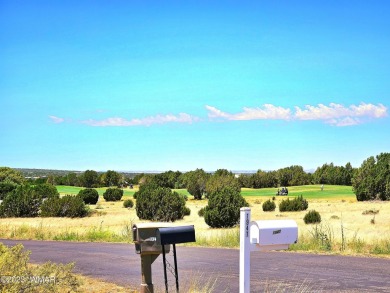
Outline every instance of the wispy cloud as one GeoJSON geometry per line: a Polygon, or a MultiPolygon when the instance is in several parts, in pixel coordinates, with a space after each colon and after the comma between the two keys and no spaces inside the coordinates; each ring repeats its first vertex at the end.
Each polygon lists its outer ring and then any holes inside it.
{"type": "Polygon", "coordinates": [[[287,120],[291,119],[291,110],[288,108],[279,107],[271,104],[266,104],[261,108],[258,107],[254,108],[244,107],[242,112],[234,114],[230,114],[222,111],[214,107],[206,105],[206,109],[209,111],[208,116],[210,118],[223,118],[229,120],[258,120],[262,119],[287,120]]]}
{"type": "MultiPolygon", "coordinates": [[[[332,126],[351,126],[367,122],[368,120],[386,117],[388,114],[388,108],[381,104],[369,104],[363,103],[356,105],[344,106],[340,104],[331,103],[328,105],[321,104],[315,105],[306,105],[302,108],[298,106],[291,108],[282,107],[271,104],[265,104],[260,107],[244,107],[242,111],[237,113],[229,113],[221,110],[213,106],[206,105],[207,114],[210,121],[241,120],[273,120],[296,121],[305,121],[309,120],[320,121],[332,126]]],[[[100,120],[94,119],[83,120],[78,122],[84,124],[96,127],[120,127],[143,126],[150,126],[156,124],[181,123],[191,124],[201,121],[201,118],[187,113],[179,113],[178,115],[168,114],[164,115],[162,114],[141,118],[128,119],[120,117],[112,117],[100,120]]],[[[49,117],[53,123],[59,124],[65,122],[77,122],[71,119],[66,119],[51,115],[49,117]]]]}
{"type": "Polygon", "coordinates": [[[49,116],[49,117],[53,123],[59,124],[60,123],[64,122],[65,120],[66,119],[62,118],[55,116],[51,116],[53,115],[49,116]]]}
{"type": "Polygon", "coordinates": [[[116,117],[109,118],[102,120],[97,120],[91,119],[82,121],[82,123],[92,126],[99,127],[104,127],[117,126],[121,127],[140,126],[149,126],[155,124],[178,123],[192,123],[200,120],[198,117],[190,115],[186,113],[181,113],[178,115],[174,115],[170,114],[166,115],[159,115],[138,119],[134,119],[128,120],[124,118],[116,117]]]}
{"type": "Polygon", "coordinates": [[[349,126],[358,124],[362,123],[365,119],[376,118],[381,118],[387,116],[387,109],[384,105],[380,104],[376,105],[372,104],[368,104],[362,103],[357,106],[353,105],[346,107],[340,104],[330,103],[329,106],[324,105],[320,104],[316,106],[306,105],[304,109],[302,109],[299,107],[295,107],[295,119],[302,120],[322,120],[326,123],[337,126],[349,126]]]}
{"type": "Polygon", "coordinates": [[[261,120],[265,119],[272,120],[318,120],[334,126],[350,126],[359,124],[365,122],[367,119],[387,117],[387,107],[381,104],[375,105],[362,103],[358,105],[351,105],[347,107],[340,104],[331,103],[327,106],[319,103],[317,106],[307,105],[302,109],[298,106],[294,107],[294,110],[277,106],[270,104],[266,104],[261,107],[251,108],[245,107],[242,112],[233,114],[225,112],[212,106],[206,105],[208,116],[211,120],[215,119],[232,120],[261,120]]]}

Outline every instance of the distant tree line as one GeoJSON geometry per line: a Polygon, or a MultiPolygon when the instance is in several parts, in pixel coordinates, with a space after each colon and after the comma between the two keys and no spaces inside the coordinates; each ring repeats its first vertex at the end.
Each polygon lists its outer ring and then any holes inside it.
{"type": "MultiPolygon", "coordinates": [[[[225,169],[220,169],[213,173],[206,172],[202,168],[183,173],[179,171],[169,171],[157,174],[147,174],[143,173],[130,176],[111,170],[99,173],[90,169],[80,173],[71,172],[60,175],[50,174],[47,178],[29,179],[31,184],[47,183],[53,185],[66,185],[90,188],[105,187],[125,187],[132,184],[142,185],[151,181],[157,186],[172,189],[186,189],[196,199],[209,198],[213,194],[226,187],[239,191],[242,187],[249,188],[272,188],[313,184],[347,185],[352,186],[358,200],[377,199],[390,200],[390,153],[381,153],[375,157],[371,157],[364,161],[360,168],[353,168],[349,162],[344,166],[336,166],[332,163],[324,164],[316,169],[314,173],[305,172],[302,166],[296,165],[279,169],[275,171],[267,171],[259,170],[253,174],[235,174],[225,169]]],[[[0,199],[9,192],[15,189],[21,182],[26,180],[20,173],[6,167],[0,167],[0,199]]]]}

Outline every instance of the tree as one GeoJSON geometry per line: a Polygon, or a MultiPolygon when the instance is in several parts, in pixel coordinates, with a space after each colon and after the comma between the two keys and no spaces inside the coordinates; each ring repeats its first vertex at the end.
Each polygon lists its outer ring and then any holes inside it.
{"type": "Polygon", "coordinates": [[[253,188],[253,175],[244,174],[240,174],[237,180],[238,180],[239,183],[241,188],[253,188]]]}
{"type": "Polygon", "coordinates": [[[373,200],[390,200],[390,153],[381,153],[375,157],[372,156],[365,160],[357,171],[352,181],[353,189],[356,195],[358,201],[373,200]]]}
{"type": "Polygon", "coordinates": [[[203,198],[201,197],[205,194],[206,190],[206,183],[209,176],[203,169],[196,169],[195,171],[191,171],[186,173],[185,179],[185,183],[187,190],[190,194],[194,196],[194,199],[199,200],[203,198]]]}
{"type": "Polygon", "coordinates": [[[11,182],[18,184],[21,184],[25,182],[25,180],[22,174],[18,171],[8,167],[0,167],[0,182],[6,181],[11,182]]]}
{"type": "Polygon", "coordinates": [[[40,184],[36,185],[33,187],[34,191],[37,195],[43,199],[46,198],[50,198],[54,197],[57,198],[59,197],[59,193],[56,187],[50,184],[44,183],[46,184],[40,184]]]}
{"type": "Polygon", "coordinates": [[[233,173],[228,171],[225,169],[219,169],[210,177],[206,184],[206,195],[209,199],[213,196],[218,193],[223,189],[227,187],[228,187],[234,190],[239,193],[240,193],[241,189],[240,185],[237,179],[233,173]]]}
{"type": "Polygon", "coordinates": [[[103,185],[107,187],[116,186],[120,186],[123,180],[122,175],[115,171],[109,170],[106,173],[102,174],[101,180],[103,185]]]}
{"type": "Polygon", "coordinates": [[[306,185],[310,183],[310,176],[304,171],[302,166],[294,165],[292,166],[280,169],[277,172],[278,182],[280,186],[289,186],[306,185]]]}
{"type": "Polygon", "coordinates": [[[229,187],[225,187],[220,190],[212,196],[209,200],[208,204],[204,210],[204,217],[205,221],[210,227],[217,228],[221,228],[232,227],[238,224],[240,215],[240,208],[249,205],[245,200],[235,188],[229,187]]]}
{"type": "Polygon", "coordinates": [[[14,190],[21,184],[25,182],[24,178],[20,172],[15,170],[8,167],[0,167],[0,200],[3,200],[6,196],[9,193],[14,190]]]}
{"type": "Polygon", "coordinates": [[[99,185],[99,176],[97,172],[93,170],[87,170],[79,177],[80,183],[80,185],[87,188],[98,187],[99,185]]]}
{"type": "Polygon", "coordinates": [[[253,188],[262,188],[273,187],[277,187],[277,183],[278,181],[277,176],[277,172],[273,171],[266,172],[258,169],[257,173],[253,174],[252,176],[253,188]]]}
{"type": "Polygon", "coordinates": [[[150,182],[139,187],[141,188],[136,194],[136,209],[137,215],[140,219],[156,221],[165,221],[167,222],[181,219],[186,215],[185,199],[176,192],[172,192],[170,188],[158,186],[156,182],[150,182]]]}
{"type": "Polygon", "coordinates": [[[43,198],[36,192],[32,186],[26,185],[19,185],[16,189],[10,192],[4,199],[0,207],[0,217],[34,217],[38,216],[41,204],[42,204],[43,198]]]}

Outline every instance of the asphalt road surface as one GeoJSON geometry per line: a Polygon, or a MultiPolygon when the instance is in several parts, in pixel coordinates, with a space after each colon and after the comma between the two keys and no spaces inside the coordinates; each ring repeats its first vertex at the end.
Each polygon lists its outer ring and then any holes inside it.
{"type": "MultiPolygon", "coordinates": [[[[251,252],[251,292],[390,292],[390,259],[307,254],[283,252],[251,252]]],[[[48,241],[6,240],[0,240],[1,242],[9,246],[22,243],[26,249],[31,251],[30,261],[34,263],[42,263],[48,261],[59,263],[76,262],[75,272],[116,284],[137,289],[141,281],[140,258],[135,252],[134,244],[93,243],[63,242],[48,241]]],[[[192,280],[200,284],[207,282],[215,283],[213,292],[239,292],[239,249],[224,249],[189,247],[177,246],[179,278],[181,289],[192,280]]],[[[152,265],[154,286],[164,291],[164,285],[162,255],[152,265]]],[[[170,286],[173,292],[175,282],[173,276],[168,273],[170,286]]],[[[167,259],[173,263],[171,252],[167,259]]]]}

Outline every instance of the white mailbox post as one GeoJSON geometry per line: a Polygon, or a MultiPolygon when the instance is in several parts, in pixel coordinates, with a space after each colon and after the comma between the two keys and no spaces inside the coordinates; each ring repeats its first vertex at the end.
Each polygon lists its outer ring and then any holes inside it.
{"type": "Polygon", "coordinates": [[[293,220],[269,220],[251,221],[251,209],[249,208],[245,207],[240,209],[240,277],[240,293],[250,293],[250,251],[264,251],[288,249],[289,245],[297,242],[298,232],[298,228],[296,222],[293,220]]]}

